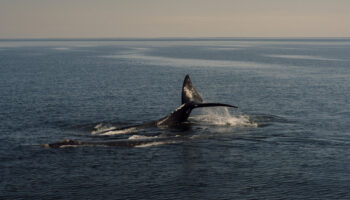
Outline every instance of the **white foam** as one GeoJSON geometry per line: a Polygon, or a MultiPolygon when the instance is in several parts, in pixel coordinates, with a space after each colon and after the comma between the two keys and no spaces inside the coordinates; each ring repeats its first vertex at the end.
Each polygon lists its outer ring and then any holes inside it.
{"type": "Polygon", "coordinates": [[[116,135],[129,134],[137,131],[141,129],[134,128],[136,127],[130,127],[132,128],[128,128],[120,130],[109,131],[99,134],[100,135],[116,135]]]}
{"type": "Polygon", "coordinates": [[[102,123],[98,124],[94,127],[95,130],[90,133],[93,134],[98,134],[108,131],[115,129],[116,129],[116,127],[102,124],[102,123]]]}
{"type": "Polygon", "coordinates": [[[173,140],[169,138],[169,140],[161,141],[152,141],[152,139],[160,138],[157,136],[151,136],[137,135],[133,135],[128,138],[130,140],[145,140],[150,139],[150,141],[143,144],[138,145],[134,146],[138,148],[148,147],[157,146],[167,144],[177,143],[180,141],[173,140]]]}
{"type": "Polygon", "coordinates": [[[133,135],[128,138],[130,140],[144,139],[157,138],[157,136],[151,136],[137,135],[133,135]]]}
{"type": "Polygon", "coordinates": [[[223,126],[244,127],[258,127],[258,124],[254,122],[250,121],[250,119],[248,115],[241,115],[237,116],[231,115],[231,114],[228,109],[229,108],[223,107],[225,108],[209,108],[203,109],[201,110],[202,114],[202,115],[191,117],[192,118],[198,121],[204,122],[207,124],[212,125],[223,126]]]}
{"type": "Polygon", "coordinates": [[[141,130],[134,127],[126,128],[124,129],[114,130],[118,128],[117,127],[108,125],[105,125],[101,123],[102,124],[98,124],[95,126],[95,130],[91,132],[91,134],[96,135],[116,135],[129,134],[136,131],[141,130]]]}
{"type": "Polygon", "coordinates": [[[178,141],[170,140],[168,141],[157,141],[143,144],[134,146],[137,148],[149,147],[163,145],[168,144],[172,144],[180,142],[178,141]]]}

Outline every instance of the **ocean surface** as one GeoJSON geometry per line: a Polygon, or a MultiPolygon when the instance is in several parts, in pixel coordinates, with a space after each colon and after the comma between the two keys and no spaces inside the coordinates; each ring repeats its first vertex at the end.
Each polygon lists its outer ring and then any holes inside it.
{"type": "Polygon", "coordinates": [[[203,39],[190,38],[186,39],[134,39],[0,40],[0,199],[261,199],[350,199],[350,38],[307,38],[303,39],[263,38],[211,38],[203,39]],[[240,109],[224,108],[202,108],[194,110],[188,122],[179,127],[173,128],[156,127],[140,130],[103,132],[111,128],[130,126],[162,118],[180,106],[182,82],[186,74],[190,75],[193,84],[206,102],[218,102],[236,105],[240,109]],[[145,140],[149,142],[131,147],[88,146],[65,148],[45,148],[39,145],[58,142],[65,139],[84,141],[145,140]]]}

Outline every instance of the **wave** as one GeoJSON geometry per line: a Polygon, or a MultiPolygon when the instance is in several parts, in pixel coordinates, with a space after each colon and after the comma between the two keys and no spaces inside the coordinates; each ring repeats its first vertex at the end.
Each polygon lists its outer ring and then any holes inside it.
{"type": "Polygon", "coordinates": [[[330,58],[318,56],[302,55],[290,55],[276,54],[272,54],[270,55],[263,55],[267,57],[277,58],[292,59],[308,60],[312,60],[329,61],[346,61],[342,59],[330,58]]]}
{"type": "Polygon", "coordinates": [[[66,51],[71,50],[71,48],[65,47],[55,47],[51,49],[61,51],[66,51]]]}
{"type": "Polygon", "coordinates": [[[265,68],[280,67],[280,65],[272,64],[267,64],[256,62],[241,61],[229,60],[219,60],[207,59],[185,58],[180,58],[161,56],[154,56],[145,54],[145,49],[134,49],[131,51],[127,51],[122,54],[115,54],[105,55],[101,57],[107,58],[130,59],[137,63],[138,62],[141,64],[146,64],[164,66],[182,67],[189,66],[204,67],[202,66],[211,67],[215,66],[220,67],[226,67],[247,68],[251,68],[255,69],[256,68],[260,69],[261,68],[265,68]]]}

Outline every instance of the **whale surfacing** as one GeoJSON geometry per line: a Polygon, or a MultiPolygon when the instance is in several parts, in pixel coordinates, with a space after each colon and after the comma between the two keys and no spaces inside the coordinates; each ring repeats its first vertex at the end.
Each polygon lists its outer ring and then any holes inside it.
{"type": "MultiPolygon", "coordinates": [[[[233,105],[220,103],[205,103],[200,95],[194,87],[189,76],[190,75],[186,75],[183,83],[182,90],[181,105],[175,110],[166,116],[158,120],[142,124],[120,128],[107,131],[115,131],[133,128],[133,127],[141,129],[146,128],[157,126],[158,127],[168,127],[181,125],[184,122],[186,122],[190,115],[192,110],[196,108],[224,106],[224,107],[239,108],[233,105]]],[[[130,147],[149,142],[155,142],[153,141],[141,141],[133,142],[125,140],[110,141],[92,142],[85,142],[74,140],[64,140],[59,142],[48,144],[40,145],[44,147],[60,148],[64,147],[87,146],[95,146],[99,145],[110,146],[119,146],[130,147]]]]}

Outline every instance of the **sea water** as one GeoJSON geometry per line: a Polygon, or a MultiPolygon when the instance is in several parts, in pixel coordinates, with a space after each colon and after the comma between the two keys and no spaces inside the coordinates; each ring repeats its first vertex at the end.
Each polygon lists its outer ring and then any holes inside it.
{"type": "Polygon", "coordinates": [[[350,199],[350,38],[307,38],[303,39],[245,38],[190,38],[186,39],[145,39],[45,40],[0,40],[0,199],[350,199]],[[188,122],[180,129],[155,127],[141,130],[125,130],[114,134],[108,130],[160,119],[180,106],[182,82],[186,74],[190,74],[193,84],[206,102],[218,102],[236,105],[240,109],[224,108],[203,108],[194,110],[188,122]],[[163,137],[184,138],[180,140],[157,141],[138,146],[143,148],[109,147],[86,147],[53,149],[40,147],[40,144],[57,142],[67,138],[82,141],[138,140],[163,137]]]}

